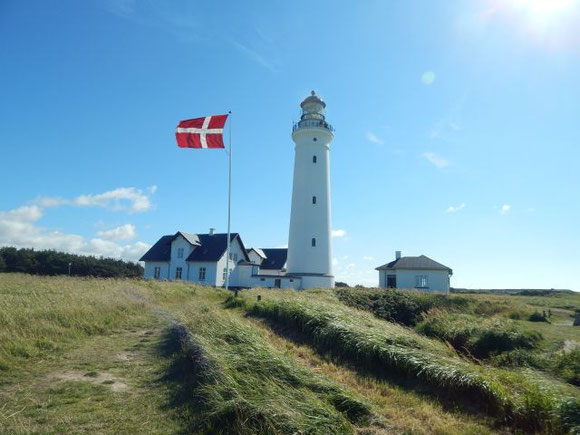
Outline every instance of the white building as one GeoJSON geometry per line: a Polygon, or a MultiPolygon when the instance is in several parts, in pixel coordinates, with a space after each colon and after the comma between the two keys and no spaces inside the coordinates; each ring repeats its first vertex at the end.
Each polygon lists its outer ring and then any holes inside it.
{"type": "Polygon", "coordinates": [[[313,92],[301,104],[302,113],[300,121],[293,126],[292,138],[295,143],[295,158],[291,212],[288,245],[288,253],[287,276],[301,277],[302,288],[319,287],[334,287],[334,278],[332,271],[330,201],[330,144],[333,138],[333,129],[325,120],[325,102],[313,92]]]}
{"type": "Polygon", "coordinates": [[[266,287],[302,289],[301,277],[289,276],[285,274],[287,248],[254,248],[246,250],[240,235],[236,233],[231,234],[230,260],[227,262],[227,234],[222,233],[194,234],[178,232],[174,235],[164,236],[144,254],[140,261],[145,262],[144,279],[181,280],[206,285],[220,287],[225,285],[226,273],[226,263],[230,266],[230,286],[234,288],[266,287]]]}
{"type": "Polygon", "coordinates": [[[430,292],[436,291],[448,294],[450,287],[450,277],[452,274],[452,269],[437,262],[423,255],[416,257],[401,257],[401,251],[396,251],[396,260],[376,268],[379,273],[379,287],[384,288],[407,289],[416,289],[421,291],[430,292]]]}

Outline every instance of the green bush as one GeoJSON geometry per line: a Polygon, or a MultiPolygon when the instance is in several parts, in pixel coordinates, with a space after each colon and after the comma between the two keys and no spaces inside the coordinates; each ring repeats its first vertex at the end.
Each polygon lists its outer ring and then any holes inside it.
{"type": "Polygon", "coordinates": [[[554,370],[569,383],[580,387],[580,349],[578,347],[568,352],[563,352],[557,355],[554,361],[554,370]]]}
{"type": "Polygon", "coordinates": [[[548,366],[546,359],[542,357],[537,353],[527,349],[516,349],[514,350],[500,353],[493,355],[491,355],[488,361],[491,365],[498,367],[512,367],[510,368],[528,367],[538,369],[546,369],[548,366]]]}
{"type": "Polygon", "coordinates": [[[541,313],[537,311],[533,312],[528,318],[529,321],[534,322],[548,322],[548,319],[541,313]]]}
{"type": "Polygon", "coordinates": [[[470,303],[470,300],[464,297],[452,297],[444,295],[426,293],[414,291],[401,291],[390,289],[383,290],[337,289],[336,293],[339,299],[344,303],[350,306],[372,312],[377,317],[385,320],[402,324],[408,326],[413,326],[419,322],[422,314],[432,308],[443,308],[451,310],[465,310],[470,303]]]}
{"type": "Polygon", "coordinates": [[[534,349],[542,339],[541,334],[535,331],[523,331],[517,328],[515,324],[507,320],[502,320],[495,318],[488,319],[466,314],[451,314],[441,310],[432,310],[416,328],[418,332],[431,337],[435,337],[450,343],[456,349],[461,352],[472,355],[478,358],[486,358],[493,354],[519,349],[534,349]]]}

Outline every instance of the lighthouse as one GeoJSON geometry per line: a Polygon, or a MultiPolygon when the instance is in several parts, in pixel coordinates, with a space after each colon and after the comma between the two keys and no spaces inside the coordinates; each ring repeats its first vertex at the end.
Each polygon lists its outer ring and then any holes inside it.
{"type": "Polygon", "coordinates": [[[301,277],[302,288],[323,287],[334,287],[334,277],[332,273],[331,227],[330,170],[330,144],[334,136],[332,126],[326,122],[325,115],[326,104],[313,90],[310,95],[301,102],[302,113],[300,120],[293,125],[292,138],[295,144],[295,161],[286,271],[287,275],[301,277]]]}

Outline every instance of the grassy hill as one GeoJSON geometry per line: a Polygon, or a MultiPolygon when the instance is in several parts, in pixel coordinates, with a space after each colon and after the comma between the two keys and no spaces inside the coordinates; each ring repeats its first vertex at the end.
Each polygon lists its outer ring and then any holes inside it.
{"type": "Polygon", "coordinates": [[[571,326],[574,311],[580,308],[580,294],[517,296],[498,294],[463,294],[446,297],[409,293],[349,289],[304,291],[250,290],[235,298],[223,290],[176,283],[0,274],[0,433],[80,432],[131,433],[468,433],[572,433],[580,430],[579,350],[580,328],[571,326]]]}

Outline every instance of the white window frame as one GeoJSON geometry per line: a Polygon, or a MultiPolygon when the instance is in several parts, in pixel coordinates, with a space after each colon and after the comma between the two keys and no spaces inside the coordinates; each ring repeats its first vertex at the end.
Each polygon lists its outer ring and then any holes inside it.
{"type": "Polygon", "coordinates": [[[198,279],[200,281],[205,281],[206,279],[206,267],[201,267],[199,268],[198,279]]]}
{"type": "Polygon", "coordinates": [[[416,283],[416,287],[419,288],[427,288],[428,286],[428,275],[416,275],[415,277],[416,283]]]}
{"type": "Polygon", "coordinates": [[[177,257],[178,259],[182,259],[184,255],[184,247],[183,249],[182,247],[177,249],[177,257]]]}
{"type": "Polygon", "coordinates": [[[161,267],[154,267],[154,279],[160,279],[160,277],[161,267]]]}

